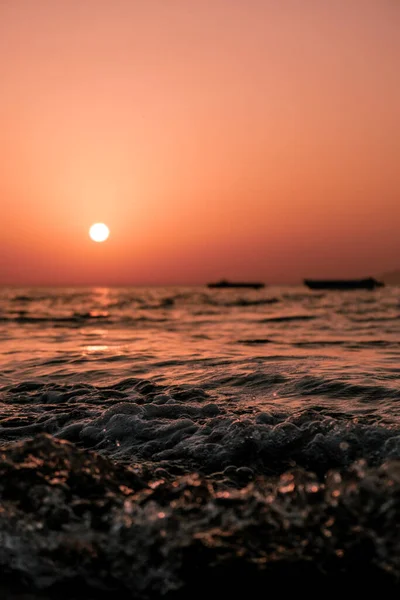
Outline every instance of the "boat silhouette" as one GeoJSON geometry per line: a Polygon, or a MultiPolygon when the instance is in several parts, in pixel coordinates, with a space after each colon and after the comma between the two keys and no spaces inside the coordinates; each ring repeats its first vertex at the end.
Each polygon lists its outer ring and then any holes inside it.
{"type": "Polygon", "coordinates": [[[322,290],[320,289],[337,290],[348,290],[361,289],[372,290],[378,287],[384,286],[383,282],[378,281],[371,277],[367,277],[369,278],[357,279],[329,280],[324,280],[304,279],[304,284],[311,289],[315,289],[322,290]]]}
{"type": "Polygon", "coordinates": [[[208,288],[244,288],[259,289],[263,288],[266,284],[259,282],[234,282],[223,279],[217,282],[209,283],[207,285],[208,288]]]}

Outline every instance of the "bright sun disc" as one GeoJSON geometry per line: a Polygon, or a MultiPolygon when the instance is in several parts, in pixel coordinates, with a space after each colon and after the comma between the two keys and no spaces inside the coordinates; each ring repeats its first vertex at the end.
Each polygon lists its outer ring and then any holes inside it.
{"type": "Polygon", "coordinates": [[[89,234],[92,240],[96,242],[104,242],[109,236],[109,228],[103,223],[98,223],[94,224],[90,227],[89,234]]]}

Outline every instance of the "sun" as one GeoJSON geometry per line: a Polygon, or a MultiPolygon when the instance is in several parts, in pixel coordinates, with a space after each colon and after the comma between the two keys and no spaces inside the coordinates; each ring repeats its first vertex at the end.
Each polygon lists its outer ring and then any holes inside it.
{"type": "Polygon", "coordinates": [[[95,223],[90,227],[89,232],[90,237],[93,241],[98,242],[103,242],[107,240],[109,236],[110,232],[108,226],[103,223],[95,223]]]}

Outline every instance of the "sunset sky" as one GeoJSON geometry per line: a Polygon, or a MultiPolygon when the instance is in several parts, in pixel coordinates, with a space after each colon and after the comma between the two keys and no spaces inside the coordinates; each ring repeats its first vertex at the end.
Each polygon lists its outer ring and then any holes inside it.
{"type": "Polygon", "coordinates": [[[199,284],[218,278],[259,279],[268,283],[298,282],[304,277],[365,276],[400,268],[400,4],[399,0],[0,0],[0,284],[199,284]],[[99,221],[109,225],[110,239],[100,245],[89,238],[89,226],[99,221]]]}

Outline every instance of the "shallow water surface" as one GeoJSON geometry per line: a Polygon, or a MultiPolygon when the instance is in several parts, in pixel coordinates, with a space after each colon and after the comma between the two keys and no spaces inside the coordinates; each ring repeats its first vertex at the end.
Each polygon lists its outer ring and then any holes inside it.
{"type": "MultiPolygon", "coordinates": [[[[259,290],[170,288],[22,289],[0,290],[0,440],[11,467],[6,476],[12,483],[23,468],[48,484],[63,477],[70,487],[70,498],[79,495],[80,503],[87,492],[77,491],[66,475],[75,450],[87,457],[96,456],[108,461],[104,471],[130,491],[120,503],[121,492],[107,490],[107,477],[98,497],[115,495],[112,506],[115,514],[106,527],[111,536],[120,519],[128,519],[130,510],[142,527],[140,534],[146,537],[160,513],[174,519],[173,489],[179,488],[189,504],[198,502],[198,490],[204,488],[210,507],[223,501],[224,494],[242,494],[250,504],[255,524],[267,508],[256,510],[256,497],[282,511],[279,490],[286,488],[285,496],[296,515],[300,504],[308,512],[310,489],[321,490],[320,506],[341,512],[322,495],[336,489],[332,473],[358,491],[369,489],[371,505],[377,502],[378,481],[383,481],[389,504],[384,528],[379,532],[362,502],[356,505],[364,528],[371,527],[371,539],[395,545],[400,541],[389,536],[390,522],[397,510],[396,466],[400,453],[400,288],[386,287],[375,291],[313,292],[301,287],[269,287],[259,290]],[[55,467],[49,476],[44,466],[66,448],[71,455],[63,467],[55,467]],[[153,495],[159,481],[165,488],[163,500],[153,495]],[[125,480],[135,475],[142,482],[131,489],[125,480]],[[153,500],[137,500],[140,488],[153,500]],[[132,507],[123,518],[119,511],[132,507]],[[289,485],[277,484],[276,476],[289,485]]],[[[20,568],[34,587],[46,589],[66,579],[65,563],[54,562],[47,580],[42,578],[41,537],[57,545],[66,543],[54,538],[55,530],[78,531],[80,536],[98,536],[100,524],[92,527],[64,511],[65,522],[44,510],[40,535],[28,542],[28,508],[17,504],[16,496],[8,498],[7,510],[19,515],[20,533],[8,532],[10,548],[21,535],[37,561],[30,566],[20,557],[20,568]]],[[[206,511],[180,531],[182,545],[201,539],[207,547],[213,517],[206,511]],[[206,532],[198,525],[207,522],[206,532]]],[[[175,567],[168,562],[160,567],[164,577],[174,580],[156,593],[182,589],[175,567]]],[[[154,582],[146,571],[140,593],[135,585],[120,581],[118,585],[140,597],[147,597],[154,582]]],[[[62,512],[68,503],[67,492],[45,490],[47,506],[54,504],[62,512]]],[[[334,533],[333,556],[342,557],[343,547],[344,521],[334,533]]],[[[235,523],[226,519],[224,529],[246,531],[246,518],[240,507],[235,523]]],[[[261,565],[272,564],[276,560],[260,547],[253,558],[261,565]]],[[[12,579],[16,563],[4,557],[0,561],[12,579]]],[[[400,570],[381,558],[383,572],[400,570]]],[[[288,548],[293,541],[293,536],[276,542],[288,548]]],[[[84,571],[80,576],[90,589],[90,576],[84,571]]],[[[35,481],[24,493],[32,495],[39,482],[35,481]]],[[[107,590],[107,582],[102,580],[94,588],[107,590]]],[[[365,559],[367,563],[381,564],[376,557],[365,559]]],[[[246,552],[246,535],[239,541],[246,552]]],[[[88,512],[93,519],[94,505],[89,505],[88,512]]]]}

